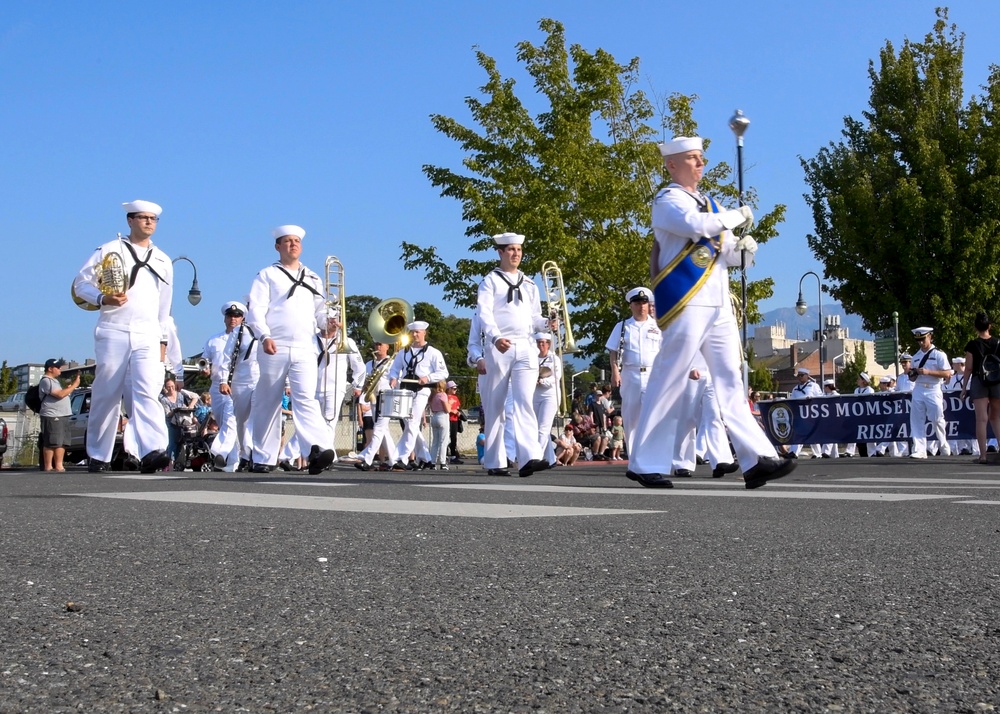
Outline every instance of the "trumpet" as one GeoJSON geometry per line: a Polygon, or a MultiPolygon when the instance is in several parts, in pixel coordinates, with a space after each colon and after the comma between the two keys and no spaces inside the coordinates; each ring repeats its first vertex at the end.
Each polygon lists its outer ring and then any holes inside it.
{"type": "MultiPolygon", "coordinates": [[[[563,329],[564,335],[560,337],[558,326],[554,337],[557,357],[562,365],[564,354],[572,354],[578,351],[572,332],[565,289],[561,270],[555,261],[545,261],[542,266],[541,272],[549,318],[558,320],[563,329]]],[[[561,407],[565,411],[569,403],[566,392],[565,375],[565,368],[560,383],[561,407]]]]}
{"type": "Polygon", "coordinates": [[[337,312],[340,325],[338,332],[338,340],[337,353],[342,354],[348,353],[346,329],[346,309],[345,274],[344,266],[336,256],[328,256],[325,262],[324,288],[327,308],[331,308],[337,312]]]}

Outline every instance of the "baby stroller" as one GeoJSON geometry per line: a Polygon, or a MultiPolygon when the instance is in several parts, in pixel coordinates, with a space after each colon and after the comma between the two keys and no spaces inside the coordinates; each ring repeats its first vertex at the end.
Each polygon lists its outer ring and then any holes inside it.
{"type": "Polygon", "coordinates": [[[177,457],[174,462],[174,471],[183,471],[190,468],[195,471],[213,471],[213,463],[210,451],[211,442],[214,438],[215,434],[201,435],[201,427],[191,408],[181,407],[174,409],[171,418],[171,423],[178,429],[180,437],[177,457]]]}

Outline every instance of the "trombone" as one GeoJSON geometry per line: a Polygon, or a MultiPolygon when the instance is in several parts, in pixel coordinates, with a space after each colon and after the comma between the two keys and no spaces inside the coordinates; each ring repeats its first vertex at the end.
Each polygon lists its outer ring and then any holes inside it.
{"type": "MultiPolygon", "coordinates": [[[[575,354],[578,350],[572,332],[565,289],[561,270],[556,262],[551,260],[543,263],[541,273],[549,319],[559,320],[554,337],[557,357],[564,367],[564,354],[575,354]]],[[[567,370],[563,369],[560,384],[563,414],[568,413],[568,404],[565,380],[567,370]]]]}
{"type": "Polygon", "coordinates": [[[327,308],[332,308],[337,312],[339,321],[337,353],[343,354],[348,353],[346,329],[346,295],[344,282],[345,272],[342,262],[335,256],[327,256],[325,263],[324,289],[327,308]]]}

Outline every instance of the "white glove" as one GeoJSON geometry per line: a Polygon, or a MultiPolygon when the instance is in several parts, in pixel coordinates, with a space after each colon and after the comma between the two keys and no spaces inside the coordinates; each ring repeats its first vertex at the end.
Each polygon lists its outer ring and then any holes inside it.
{"type": "Polygon", "coordinates": [[[742,223],[735,227],[737,229],[745,229],[749,230],[754,225],[754,217],[752,211],[749,206],[743,205],[738,208],[744,219],[742,223]]]}
{"type": "Polygon", "coordinates": [[[736,241],[735,246],[736,250],[741,251],[745,251],[751,254],[756,253],[758,246],[757,241],[749,234],[742,237],[736,241]]]}

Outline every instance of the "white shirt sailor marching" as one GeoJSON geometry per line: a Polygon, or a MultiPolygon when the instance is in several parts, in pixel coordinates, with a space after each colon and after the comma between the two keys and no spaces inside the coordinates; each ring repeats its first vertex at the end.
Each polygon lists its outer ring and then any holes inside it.
{"type": "Polygon", "coordinates": [[[520,475],[525,476],[549,468],[538,440],[538,423],[532,404],[538,372],[538,350],[532,334],[548,330],[550,321],[542,316],[537,285],[519,270],[523,252],[524,236],[516,233],[503,233],[493,237],[498,252],[499,266],[484,277],[479,286],[477,300],[479,318],[484,333],[486,372],[481,389],[484,412],[485,455],[484,467],[495,471],[503,468],[505,419],[501,415],[509,393],[512,400],[512,427],[514,434],[520,475]]]}
{"type": "Polygon", "coordinates": [[[946,354],[932,345],[933,331],[931,327],[922,327],[912,330],[914,337],[918,339],[921,348],[913,356],[911,369],[917,374],[911,395],[910,428],[913,448],[909,458],[926,459],[928,450],[925,424],[930,423],[932,431],[938,443],[939,454],[946,456],[951,454],[946,438],[946,428],[942,387],[943,382],[951,377],[951,368],[946,354]]]}
{"type": "Polygon", "coordinates": [[[266,472],[275,466],[279,457],[281,434],[281,404],[286,378],[290,386],[293,409],[292,419],[301,442],[310,445],[309,470],[312,475],[318,474],[335,459],[331,432],[321,414],[315,397],[317,382],[317,367],[313,341],[317,330],[326,327],[326,308],[323,286],[318,275],[299,262],[305,232],[300,226],[284,225],[272,230],[279,261],[260,271],[254,280],[250,291],[249,324],[260,342],[258,353],[260,376],[254,402],[253,460],[255,472],[266,472]]]}
{"type": "Polygon", "coordinates": [[[98,247],[80,269],[73,283],[73,292],[78,304],[94,306],[99,312],[95,335],[96,366],[90,414],[87,426],[87,449],[90,460],[89,469],[94,472],[109,471],[123,400],[128,411],[141,471],[150,473],[169,464],[167,428],[158,399],[164,380],[164,353],[170,337],[173,269],[170,259],[152,241],[162,209],[157,204],[146,201],[134,201],[123,204],[130,229],[129,238],[120,236],[98,247]],[[126,292],[116,295],[104,295],[99,288],[102,260],[111,253],[117,253],[123,265],[126,292]]]}
{"type": "Polygon", "coordinates": [[[410,453],[415,451],[416,457],[413,468],[432,468],[434,464],[426,442],[421,431],[422,420],[431,392],[430,386],[440,381],[447,380],[449,374],[442,352],[426,342],[426,332],[429,326],[426,321],[415,321],[407,325],[412,341],[406,348],[396,353],[389,371],[390,385],[394,388],[407,388],[407,384],[420,386],[415,391],[411,415],[406,421],[404,432],[398,445],[399,460],[406,460],[410,453]]]}
{"type": "Polygon", "coordinates": [[[621,397],[621,415],[626,437],[627,451],[631,453],[633,434],[640,414],[642,397],[646,390],[652,365],[661,345],[661,332],[651,314],[652,291],[645,287],[635,287],[625,295],[633,315],[616,324],[609,336],[605,346],[610,353],[612,383],[619,388],[621,397]]]}
{"type": "MultiPolygon", "coordinates": [[[[791,399],[800,399],[813,398],[823,396],[823,391],[819,384],[812,378],[809,370],[805,368],[799,368],[797,371],[798,382],[789,395],[791,399]]],[[[812,451],[813,458],[820,458],[822,453],[823,447],[819,444],[811,444],[810,447],[812,451]]],[[[790,451],[797,456],[801,452],[802,444],[795,444],[790,447],[790,451]]]]}

